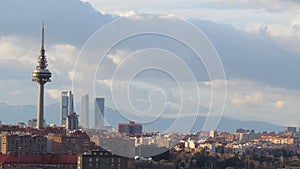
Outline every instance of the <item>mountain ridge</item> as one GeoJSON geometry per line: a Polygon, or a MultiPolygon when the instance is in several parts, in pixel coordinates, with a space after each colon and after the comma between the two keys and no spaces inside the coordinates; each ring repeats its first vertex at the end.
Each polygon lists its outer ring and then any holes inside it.
{"type": "MultiPolygon", "coordinates": [[[[264,131],[276,131],[276,132],[284,130],[284,126],[275,125],[264,121],[244,120],[235,119],[227,116],[222,116],[216,130],[221,131],[234,132],[238,128],[254,129],[259,132],[264,131]]],[[[18,122],[23,122],[27,123],[28,119],[36,117],[36,106],[32,105],[11,105],[4,103],[6,104],[0,104],[0,114],[1,120],[3,124],[15,124],[18,122]],[[6,115],[9,114],[9,116],[6,115]]],[[[144,121],[151,120],[151,116],[146,119],[141,116],[138,116],[124,111],[120,112],[114,109],[105,106],[105,116],[106,124],[110,126],[117,127],[118,123],[128,123],[132,119],[140,119],[144,121]],[[125,119],[124,115],[129,118],[131,119],[125,119]]],[[[149,131],[158,131],[162,132],[167,130],[173,123],[177,118],[170,118],[162,117],[148,123],[143,124],[144,130],[149,131]]],[[[56,103],[45,106],[45,116],[47,124],[59,124],[60,114],[59,103],[56,103]]],[[[190,132],[197,132],[201,130],[207,116],[198,116],[196,117],[182,117],[181,121],[182,120],[195,121],[191,127],[190,132]]],[[[93,111],[90,110],[89,117],[90,115],[90,123],[92,127],[93,111]]],[[[213,118],[220,118],[218,117],[210,117],[213,118]]],[[[77,107],[76,110],[80,110],[77,107]]],[[[76,113],[79,114],[79,112],[76,113]]]]}

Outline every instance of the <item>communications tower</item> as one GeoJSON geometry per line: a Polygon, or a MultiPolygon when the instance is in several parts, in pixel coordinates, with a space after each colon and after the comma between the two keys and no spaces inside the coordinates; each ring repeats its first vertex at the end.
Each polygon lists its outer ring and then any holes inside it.
{"type": "Polygon", "coordinates": [[[40,54],[37,61],[36,65],[36,69],[32,72],[32,81],[37,82],[38,84],[38,101],[37,108],[38,106],[37,113],[37,128],[43,128],[44,126],[43,121],[44,123],[44,86],[46,83],[51,81],[51,72],[47,69],[48,63],[47,65],[47,60],[45,55],[44,42],[44,24],[43,22],[42,29],[42,45],[40,50],[40,54]]]}

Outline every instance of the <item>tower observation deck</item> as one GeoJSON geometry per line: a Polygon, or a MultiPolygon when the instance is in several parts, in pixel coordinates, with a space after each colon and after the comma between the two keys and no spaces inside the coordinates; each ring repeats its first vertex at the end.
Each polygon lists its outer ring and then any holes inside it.
{"type": "Polygon", "coordinates": [[[40,54],[37,61],[36,65],[36,69],[32,72],[32,81],[37,82],[38,84],[38,101],[37,108],[38,106],[37,113],[37,128],[41,128],[44,127],[43,121],[44,119],[44,86],[46,83],[51,81],[51,72],[47,69],[48,63],[47,65],[47,60],[45,55],[44,42],[44,24],[43,22],[42,31],[42,45],[40,50],[40,54]]]}

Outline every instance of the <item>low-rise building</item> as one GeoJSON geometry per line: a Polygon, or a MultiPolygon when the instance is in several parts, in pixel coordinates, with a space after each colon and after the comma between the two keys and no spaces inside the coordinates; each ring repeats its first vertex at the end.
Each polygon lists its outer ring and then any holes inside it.
{"type": "Polygon", "coordinates": [[[78,164],[78,169],[122,169],[126,169],[128,168],[128,164],[129,158],[116,155],[115,155],[105,150],[100,149],[98,150],[94,150],[87,154],[78,155],[78,160],[77,166],[78,164]]]}
{"type": "Polygon", "coordinates": [[[227,154],[241,154],[246,152],[246,147],[242,144],[238,144],[234,143],[232,144],[228,144],[225,146],[224,147],[224,153],[227,154]]]}
{"type": "Polygon", "coordinates": [[[86,133],[79,131],[78,131],[65,135],[58,135],[48,134],[47,137],[47,143],[48,147],[47,149],[48,153],[61,154],[77,154],[87,152],[95,146],[93,145],[95,144],[91,143],[90,138],[86,133]]]}
{"type": "Polygon", "coordinates": [[[55,155],[35,154],[1,154],[0,157],[0,169],[19,169],[17,168],[24,169],[58,169],[56,168],[63,169],[77,169],[77,155],[55,155]]]}
{"type": "Polygon", "coordinates": [[[108,150],[114,154],[116,154],[124,156],[133,158],[135,154],[135,138],[126,137],[121,135],[108,135],[104,136],[98,135],[94,135],[91,139],[95,144],[96,145],[107,150],[108,150]]]}
{"type": "Polygon", "coordinates": [[[47,140],[44,136],[40,136],[23,134],[10,134],[4,133],[2,134],[1,135],[1,152],[2,154],[15,153],[21,154],[34,153],[42,154],[46,153],[47,147],[47,140]]]}
{"type": "Polygon", "coordinates": [[[299,139],[298,137],[282,136],[262,136],[261,140],[262,139],[263,140],[272,142],[274,144],[279,144],[294,145],[299,145],[299,139]]]}
{"type": "Polygon", "coordinates": [[[202,148],[202,149],[208,151],[206,152],[215,153],[216,151],[216,147],[214,143],[204,142],[203,143],[199,143],[199,147],[202,148]]]}
{"type": "Polygon", "coordinates": [[[135,122],[131,121],[129,123],[125,124],[119,123],[118,125],[118,129],[119,133],[123,133],[129,136],[141,136],[142,134],[142,125],[140,124],[136,124],[135,122]]]}

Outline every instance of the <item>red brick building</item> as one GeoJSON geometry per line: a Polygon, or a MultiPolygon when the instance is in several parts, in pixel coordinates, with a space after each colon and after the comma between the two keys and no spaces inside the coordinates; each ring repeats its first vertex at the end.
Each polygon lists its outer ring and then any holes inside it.
{"type": "Polygon", "coordinates": [[[118,132],[120,133],[124,133],[129,136],[141,136],[142,134],[142,125],[140,124],[136,124],[135,122],[131,121],[129,123],[123,124],[119,123],[118,126],[118,132]]]}
{"type": "Polygon", "coordinates": [[[3,154],[1,155],[0,156],[0,169],[16,169],[20,168],[25,169],[29,168],[32,169],[54,169],[58,168],[63,169],[77,169],[77,155],[51,155],[23,154],[3,154]]]}

